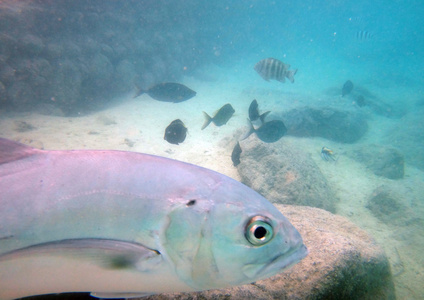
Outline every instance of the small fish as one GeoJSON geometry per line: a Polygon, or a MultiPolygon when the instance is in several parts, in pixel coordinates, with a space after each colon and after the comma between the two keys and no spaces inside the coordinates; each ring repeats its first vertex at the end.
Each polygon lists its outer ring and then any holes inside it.
{"type": "Polygon", "coordinates": [[[268,58],[260,61],[256,64],[254,68],[261,77],[267,81],[273,79],[284,83],[287,77],[292,84],[294,81],[294,76],[298,70],[289,70],[290,65],[284,63],[279,60],[272,58],[268,58]]]}
{"type": "Polygon", "coordinates": [[[178,83],[161,83],[156,85],[155,85],[147,90],[142,90],[144,89],[138,88],[137,94],[133,97],[135,98],[145,93],[146,93],[155,100],[167,102],[172,102],[177,103],[185,101],[195,96],[197,93],[186,86],[178,83]]]}
{"type": "Polygon", "coordinates": [[[257,129],[254,128],[252,123],[249,120],[249,126],[250,126],[249,130],[246,134],[241,140],[243,140],[250,136],[252,133],[256,133],[257,137],[264,142],[268,143],[272,143],[277,141],[286,134],[287,130],[282,120],[272,120],[272,121],[266,122],[260,127],[257,129]]]}
{"type": "Polygon", "coordinates": [[[231,157],[234,166],[235,166],[239,165],[241,161],[240,160],[240,156],[242,152],[242,150],[238,141],[237,143],[233,149],[231,157]]]}
{"type": "Polygon", "coordinates": [[[347,80],[343,86],[342,89],[342,97],[344,97],[346,95],[350,94],[353,89],[353,86],[354,88],[352,81],[348,80],[347,80]]]}
{"type": "Polygon", "coordinates": [[[330,149],[326,147],[322,147],[321,154],[322,159],[326,161],[336,161],[337,159],[333,151],[330,149]]]}
{"type": "Polygon", "coordinates": [[[361,30],[356,32],[356,36],[355,36],[357,40],[362,41],[368,40],[373,38],[374,36],[374,34],[369,32],[365,30],[361,30]]]}
{"type": "Polygon", "coordinates": [[[97,150],[48,151],[35,149],[0,137],[0,300],[13,299],[37,295],[71,292],[90,292],[92,296],[100,298],[123,298],[140,297],[160,293],[188,292],[224,288],[235,285],[246,284],[273,276],[301,260],[308,252],[298,231],[269,201],[242,183],[216,172],[190,164],[156,156],[133,152],[97,150]]]}
{"type": "Polygon", "coordinates": [[[205,117],[205,121],[201,129],[201,130],[205,129],[212,121],[216,126],[221,126],[226,124],[230,118],[231,118],[235,111],[231,105],[231,104],[228,103],[221,107],[218,111],[214,116],[215,117],[211,117],[205,112],[203,112],[203,113],[205,117]]]}
{"type": "Polygon", "coordinates": [[[169,143],[178,145],[178,144],[183,142],[184,141],[186,137],[187,129],[184,124],[180,119],[175,119],[177,120],[172,121],[165,130],[164,139],[169,142],[169,143]]]}
{"type": "Polygon", "coordinates": [[[270,112],[269,110],[261,115],[260,116],[258,109],[258,104],[256,99],[254,99],[251,103],[248,110],[249,114],[249,119],[252,121],[259,119],[261,120],[261,123],[264,123],[265,118],[270,112]]]}

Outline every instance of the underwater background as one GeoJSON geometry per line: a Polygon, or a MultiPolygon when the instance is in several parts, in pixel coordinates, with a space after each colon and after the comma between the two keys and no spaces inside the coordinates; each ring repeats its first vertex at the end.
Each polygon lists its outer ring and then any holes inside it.
{"type": "MultiPolygon", "coordinates": [[[[330,206],[317,206],[346,217],[365,230],[383,247],[390,261],[398,299],[423,299],[424,261],[422,254],[424,243],[424,59],[424,1],[322,1],[48,1],[0,1],[0,136],[45,149],[117,149],[155,154],[189,162],[215,170],[244,182],[246,178],[242,167],[234,168],[231,156],[234,145],[247,131],[248,108],[254,98],[258,101],[260,112],[272,111],[266,119],[285,121],[287,133],[282,139],[308,153],[315,162],[337,200],[330,206]],[[157,101],[146,94],[133,98],[139,89],[146,90],[162,82],[178,82],[195,91],[197,96],[179,103],[157,101]],[[254,69],[256,63],[270,57],[280,60],[295,70],[294,82],[265,81],[254,69]],[[203,111],[212,116],[226,103],[231,103],[235,112],[224,126],[210,125],[201,131],[204,120],[203,111]],[[187,128],[187,138],[178,145],[168,143],[164,138],[164,130],[174,119],[181,119],[187,128]],[[335,160],[322,155],[323,146],[332,150],[335,160]],[[348,80],[354,86],[342,97],[342,90],[348,80]]],[[[265,188],[259,192],[265,195],[270,191],[265,188]]],[[[246,140],[259,138],[254,133],[246,140]]],[[[291,204],[306,204],[294,199],[291,204]]]]}

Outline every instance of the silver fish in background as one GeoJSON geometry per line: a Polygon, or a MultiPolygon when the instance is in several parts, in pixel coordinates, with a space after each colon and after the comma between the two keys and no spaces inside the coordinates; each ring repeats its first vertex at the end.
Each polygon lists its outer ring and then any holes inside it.
{"type": "Polygon", "coordinates": [[[268,58],[260,61],[254,66],[255,71],[264,79],[268,81],[272,79],[285,83],[285,78],[288,78],[291,83],[294,83],[294,76],[298,69],[293,70],[289,70],[291,65],[286,64],[281,61],[274,58],[268,58]]]}
{"type": "Polygon", "coordinates": [[[245,284],[269,277],[296,263],[308,254],[299,233],[283,215],[266,199],[243,184],[216,172],[193,165],[165,158],[133,152],[92,150],[70,151],[47,151],[35,149],[0,137],[0,299],[4,300],[36,295],[69,292],[91,292],[92,296],[102,298],[126,298],[146,296],[152,294],[213,289],[245,284]]]}
{"type": "Polygon", "coordinates": [[[152,98],[159,101],[179,103],[190,99],[196,95],[196,92],[184,85],[177,83],[167,82],[169,83],[163,83],[157,84],[153,86],[146,90],[140,89],[142,88],[137,87],[138,90],[136,95],[132,98],[135,98],[145,93],[146,93],[152,98]]]}

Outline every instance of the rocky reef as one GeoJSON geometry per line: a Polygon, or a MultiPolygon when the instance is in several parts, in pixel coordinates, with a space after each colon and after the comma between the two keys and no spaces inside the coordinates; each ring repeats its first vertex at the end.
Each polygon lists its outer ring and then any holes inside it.
{"type": "Polygon", "coordinates": [[[300,146],[284,139],[272,144],[266,144],[253,137],[242,142],[243,153],[242,151],[241,162],[237,167],[243,183],[257,191],[273,203],[301,205],[321,208],[331,212],[335,212],[336,204],[338,200],[324,176],[316,164],[307,153],[302,150],[300,146]]]}
{"type": "Polygon", "coordinates": [[[205,50],[211,48],[207,39],[199,37],[197,33],[198,27],[193,24],[198,16],[192,13],[192,2],[186,1],[173,5],[160,1],[27,1],[0,1],[0,108],[18,111],[27,111],[36,109],[47,114],[73,114],[103,106],[115,96],[135,90],[136,85],[145,88],[156,82],[176,81],[184,74],[190,73],[201,61],[214,56],[214,52],[205,50]]]}

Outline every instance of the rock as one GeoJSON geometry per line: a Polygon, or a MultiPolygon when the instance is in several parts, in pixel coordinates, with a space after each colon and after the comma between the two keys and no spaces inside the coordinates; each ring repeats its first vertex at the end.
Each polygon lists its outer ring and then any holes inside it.
{"type": "Polygon", "coordinates": [[[400,179],[404,177],[404,158],[402,154],[397,150],[393,148],[385,146],[372,144],[367,144],[356,147],[352,150],[346,153],[349,157],[350,156],[357,161],[364,164],[368,168],[372,171],[375,175],[385,177],[391,179],[400,179]]]}
{"type": "Polygon", "coordinates": [[[7,64],[5,64],[0,67],[0,81],[1,81],[6,85],[11,85],[15,80],[15,76],[16,70],[9,65],[7,64]]]}
{"type": "Polygon", "coordinates": [[[49,90],[50,97],[48,98],[51,102],[50,103],[56,105],[62,109],[65,114],[69,111],[72,110],[72,106],[76,104],[81,98],[81,93],[80,95],[82,80],[82,76],[78,66],[68,59],[64,59],[58,61],[54,67],[55,69],[54,71],[55,75],[52,80],[52,84],[49,90]]]}
{"type": "Polygon", "coordinates": [[[391,224],[393,223],[399,225],[399,222],[403,219],[402,217],[405,213],[406,207],[402,202],[400,197],[389,188],[385,186],[380,186],[376,189],[375,189],[370,197],[366,206],[376,217],[385,223],[391,224]]]}
{"type": "Polygon", "coordinates": [[[116,69],[114,76],[113,83],[115,86],[115,90],[121,92],[128,92],[135,89],[134,81],[137,75],[135,69],[134,65],[128,60],[122,60],[117,64],[116,69]]]}
{"type": "Polygon", "coordinates": [[[341,110],[328,107],[300,107],[276,115],[283,120],[288,130],[287,134],[290,135],[304,137],[313,137],[317,136],[338,142],[347,143],[353,143],[357,141],[367,132],[368,126],[365,116],[358,111],[352,110],[341,110]]]}
{"type": "Polygon", "coordinates": [[[101,92],[100,88],[107,88],[113,76],[114,69],[113,66],[107,57],[103,54],[97,53],[87,62],[88,72],[88,78],[84,81],[85,90],[90,94],[94,93],[95,94],[101,92]]]}
{"type": "MultiPolygon", "coordinates": [[[[0,54],[4,56],[6,61],[11,55],[12,55],[15,50],[17,42],[16,41],[13,37],[7,34],[4,34],[0,33],[0,54]]],[[[5,20],[1,20],[4,22],[5,22],[5,20]]]]}
{"type": "Polygon", "coordinates": [[[300,232],[309,251],[309,255],[291,268],[270,278],[247,285],[218,290],[190,293],[164,294],[147,297],[142,299],[151,300],[180,299],[178,300],[205,299],[225,300],[234,299],[371,299],[395,299],[394,288],[389,262],[382,248],[364,231],[346,219],[317,208],[276,205],[282,212],[300,232]]]}
{"type": "Polygon", "coordinates": [[[272,144],[265,144],[252,135],[250,138],[240,143],[242,149],[241,162],[237,167],[243,183],[249,186],[261,194],[270,201],[274,203],[303,205],[322,208],[331,212],[335,212],[335,205],[337,200],[327,181],[313,160],[298,146],[284,138],[272,144]]]}
{"type": "Polygon", "coordinates": [[[30,86],[25,82],[16,81],[18,82],[13,83],[12,86],[7,89],[7,102],[20,111],[27,111],[31,109],[33,104],[34,104],[33,99],[33,92],[30,86]]]}
{"type": "Polygon", "coordinates": [[[418,107],[413,112],[408,114],[403,117],[386,131],[383,142],[399,149],[404,156],[407,163],[424,171],[424,120],[423,116],[424,112],[424,107],[418,107]]]}
{"type": "Polygon", "coordinates": [[[43,42],[39,37],[29,34],[28,34],[24,36],[17,42],[18,46],[18,51],[23,54],[25,55],[32,56],[36,56],[40,54],[43,50],[45,46],[43,42]]]}
{"type": "Polygon", "coordinates": [[[7,99],[7,93],[5,85],[0,81],[0,105],[6,103],[7,99]]]}
{"type": "Polygon", "coordinates": [[[82,56],[82,52],[81,47],[76,44],[75,42],[69,41],[65,41],[62,46],[63,48],[63,53],[66,57],[70,58],[74,58],[76,59],[82,56]]]}
{"type": "Polygon", "coordinates": [[[58,107],[55,105],[51,103],[41,103],[35,107],[34,111],[40,114],[44,115],[48,115],[64,117],[65,115],[63,111],[58,107]]]}
{"type": "Polygon", "coordinates": [[[57,59],[62,57],[65,51],[63,46],[61,44],[57,43],[49,43],[45,48],[44,53],[45,51],[45,56],[50,59],[57,59]]]}
{"type": "Polygon", "coordinates": [[[113,48],[106,44],[101,44],[99,45],[101,49],[101,54],[105,55],[108,59],[112,61],[113,60],[116,58],[113,48]]]}
{"type": "Polygon", "coordinates": [[[29,123],[24,121],[14,121],[15,126],[14,130],[18,132],[24,132],[31,131],[36,129],[38,128],[29,123]]]}

